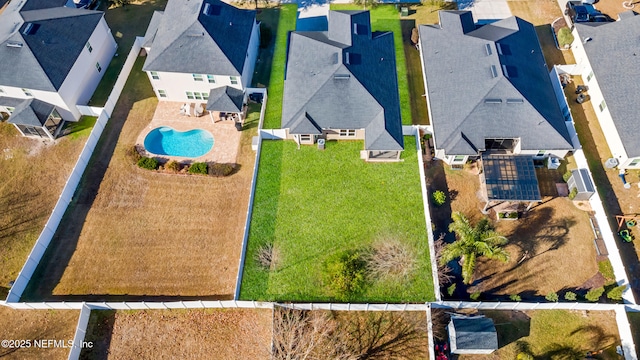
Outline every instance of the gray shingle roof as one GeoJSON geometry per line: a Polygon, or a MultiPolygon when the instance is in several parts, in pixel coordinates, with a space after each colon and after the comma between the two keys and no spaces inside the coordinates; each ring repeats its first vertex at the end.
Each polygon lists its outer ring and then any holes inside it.
{"type": "Polygon", "coordinates": [[[451,337],[455,337],[456,349],[475,350],[494,350],[498,349],[498,341],[496,329],[492,320],[488,318],[460,318],[452,317],[451,321],[455,330],[455,334],[449,334],[451,337]]]}
{"type": "Polygon", "coordinates": [[[403,141],[394,47],[392,33],[371,33],[369,11],[330,11],[329,16],[329,30],[325,32],[294,32],[290,35],[283,102],[282,127],[295,134],[317,134],[322,129],[365,129],[365,149],[370,150],[403,150],[403,141]]]}
{"type": "MultiPolygon", "coordinates": [[[[64,7],[55,7],[44,9],[37,9],[26,11],[19,11],[12,3],[0,17],[0,85],[48,91],[58,91],[103,15],[102,12],[64,7]],[[28,33],[27,26],[31,29],[28,33]]],[[[25,6],[35,4],[30,0],[25,6]]]]}
{"type": "Polygon", "coordinates": [[[419,27],[421,49],[425,65],[425,75],[431,111],[430,116],[434,131],[435,146],[450,155],[475,155],[485,147],[485,138],[521,138],[521,149],[526,150],[571,150],[572,146],[562,113],[555,97],[543,55],[533,25],[517,17],[508,18],[476,29],[471,26],[471,12],[459,11],[440,11],[441,25],[419,27]]]}
{"type": "Polygon", "coordinates": [[[244,92],[241,90],[227,86],[215,88],[210,90],[209,97],[207,102],[206,109],[211,111],[232,112],[241,112],[244,98],[244,92]]]}
{"type": "Polygon", "coordinates": [[[33,98],[25,99],[16,106],[8,121],[10,123],[19,125],[38,126],[43,126],[46,122],[49,116],[54,109],[55,105],[33,98]]]}
{"type": "Polygon", "coordinates": [[[255,23],[256,11],[239,9],[218,0],[169,0],[159,24],[148,56],[143,68],[146,71],[156,71],[237,76],[241,76],[253,27],[255,23]],[[209,10],[209,15],[204,15],[205,8],[209,10]]]}
{"type": "Polygon", "coordinates": [[[583,45],[591,66],[623,145],[628,157],[640,157],[640,137],[637,133],[640,126],[640,104],[637,99],[640,92],[640,43],[637,38],[640,33],[640,16],[632,16],[628,15],[621,17],[620,21],[608,23],[592,23],[602,25],[596,26],[585,26],[581,24],[576,24],[577,31],[581,38],[592,38],[583,45]]]}

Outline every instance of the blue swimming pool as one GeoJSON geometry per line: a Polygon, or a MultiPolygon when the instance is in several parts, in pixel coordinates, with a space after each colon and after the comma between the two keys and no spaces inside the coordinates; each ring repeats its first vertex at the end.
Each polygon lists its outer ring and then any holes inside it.
{"type": "Polygon", "coordinates": [[[211,150],[214,144],[214,138],[210,132],[200,129],[196,129],[184,132],[178,131],[170,127],[165,126],[154,129],[148,133],[144,141],[144,145],[147,151],[159,155],[165,155],[194,158],[204,155],[211,150]]]}

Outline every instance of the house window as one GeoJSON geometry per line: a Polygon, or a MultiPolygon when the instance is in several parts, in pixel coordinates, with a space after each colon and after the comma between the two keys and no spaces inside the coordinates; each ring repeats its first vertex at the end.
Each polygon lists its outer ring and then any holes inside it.
{"type": "Polygon", "coordinates": [[[22,90],[26,97],[27,96],[32,97],[33,95],[29,89],[22,88],[22,90]]]}
{"type": "Polygon", "coordinates": [[[627,166],[631,167],[635,167],[639,165],[640,165],[640,159],[635,159],[627,166]]]}
{"type": "Polygon", "coordinates": [[[356,130],[354,129],[340,129],[339,134],[340,137],[355,137],[356,135],[356,130]]]}
{"type": "Polygon", "coordinates": [[[195,99],[194,96],[193,92],[191,92],[187,91],[186,93],[187,99],[191,99],[191,100],[195,99]]]}
{"type": "Polygon", "coordinates": [[[310,142],[311,140],[311,135],[305,134],[307,135],[300,135],[300,141],[303,142],[310,142]]]}
{"type": "Polygon", "coordinates": [[[87,50],[91,53],[93,49],[90,43],[91,42],[87,42],[85,46],[87,50]]]}
{"type": "Polygon", "coordinates": [[[230,76],[230,80],[231,84],[238,84],[238,77],[236,76],[230,76]]]}
{"type": "Polygon", "coordinates": [[[213,83],[217,82],[215,80],[215,76],[213,75],[207,75],[208,84],[209,83],[213,83]]]}
{"type": "Polygon", "coordinates": [[[96,64],[96,68],[98,72],[101,72],[102,69],[100,64],[97,62],[96,64]]]}
{"type": "Polygon", "coordinates": [[[464,162],[466,156],[460,155],[458,156],[454,156],[453,161],[454,162],[464,162]]]}
{"type": "Polygon", "coordinates": [[[604,101],[603,99],[599,106],[599,108],[601,112],[605,110],[607,106],[606,105],[605,99],[604,101]]]}
{"type": "Polygon", "coordinates": [[[536,157],[541,157],[545,156],[546,152],[545,150],[541,150],[537,153],[536,157]]]}
{"type": "Polygon", "coordinates": [[[209,98],[209,93],[202,93],[202,96],[204,100],[208,100],[209,98]]]}
{"type": "Polygon", "coordinates": [[[163,98],[167,97],[166,91],[164,90],[160,90],[159,88],[158,93],[159,97],[163,98]]]}
{"type": "Polygon", "coordinates": [[[203,99],[202,94],[203,93],[198,92],[194,92],[194,95],[195,99],[200,100],[202,100],[203,99]]]}
{"type": "Polygon", "coordinates": [[[153,80],[158,80],[160,79],[159,76],[158,72],[152,71],[151,70],[150,74],[153,80]]]}
{"type": "Polygon", "coordinates": [[[594,75],[592,70],[588,75],[587,78],[587,82],[589,82],[594,75]]]}
{"type": "Polygon", "coordinates": [[[203,81],[203,76],[200,74],[192,74],[194,81],[201,82],[203,81]]]}

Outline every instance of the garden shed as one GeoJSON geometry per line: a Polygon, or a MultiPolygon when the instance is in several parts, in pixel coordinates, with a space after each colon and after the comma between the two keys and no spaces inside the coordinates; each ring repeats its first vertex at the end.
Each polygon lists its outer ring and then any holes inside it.
{"type": "Polygon", "coordinates": [[[498,349],[498,340],[496,328],[492,319],[484,317],[475,317],[457,316],[453,315],[448,325],[448,329],[451,353],[456,354],[489,354],[498,349]]]}
{"type": "Polygon", "coordinates": [[[595,193],[595,189],[588,172],[587,169],[576,169],[571,171],[572,175],[567,181],[570,194],[575,194],[572,200],[577,200],[584,201],[589,200],[591,196],[595,193]]]}

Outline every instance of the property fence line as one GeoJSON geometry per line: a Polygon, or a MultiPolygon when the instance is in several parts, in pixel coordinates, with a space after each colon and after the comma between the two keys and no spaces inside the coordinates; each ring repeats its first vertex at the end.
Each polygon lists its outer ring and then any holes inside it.
{"type": "Polygon", "coordinates": [[[269,140],[282,140],[286,138],[286,130],[284,129],[259,129],[261,138],[263,138],[269,140]]]}
{"type": "Polygon", "coordinates": [[[81,310],[73,341],[73,345],[70,350],[68,360],[78,360],[83,347],[82,345],[85,339],[86,331],[90,316],[91,310],[88,306],[84,305],[81,310]]]}
{"type": "Polygon", "coordinates": [[[103,107],[99,107],[84,105],[76,105],[76,107],[80,113],[81,115],[86,116],[96,116],[96,117],[100,115],[104,108],[103,107]]]}
{"type": "Polygon", "coordinates": [[[129,75],[136,61],[142,47],[144,41],[144,37],[137,37],[132,47],[111,92],[104,106],[104,109],[109,117],[111,117],[113,111],[127,81],[129,75]]]}
{"type": "Polygon", "coordinates": [[[625,360],[638,360],[638,354],[637,354],[633,336],[628,318],[624,308],[619,307],[615,309],[616,319],[616,323],[618,327],[618,331],[620,338],[625,360]]]}
{"type": "Polygon", "coordinates": [[[235,301],[239,298],[244,267],[249,235],[252,212],[257,178],[260,158],[262,141],[261,128],[263,123],[267,101],[267,93],[266,89],[259,89],[263,93],[263,97],[258,128],[258,140],[253,171],[250,194],[245,223],[243,239],[236,282],[234,297],[235,301]]]}
{"type": "MultiPolygon", "coordinates": [[[[54,208],[22,268],[8,294],[6,302],[11,303],[18,302],[52,239],[69,204],[72,200],[80,180],[113,110],[108,100],[107,104],[99,116],[64,187],[54,208]]],[[[116,84],[109,98],[114,105],[122,91],[122,90],[139,52],[143,38],[138,37],[117,80],[116,84]]]]}
{"type": "Polygon", "coordinates": [[[417,152],[419,172],[422,196],[423,207],[425,215],[426,226],[425,228],[427,233],[430,256],[431,269],[433,282],[434,294],[436,301],[441,301],[440,285],[439,284],[437,260],[435,254],[435,248],[433,231],[431,225],[432,224],[429,205],[429,197],[426,182],[425,165],[423,159],[421,142],[420,141],[420,128],[417,126],[413,126],[413,134],[415,138],[417,148],[417,152]]]}

